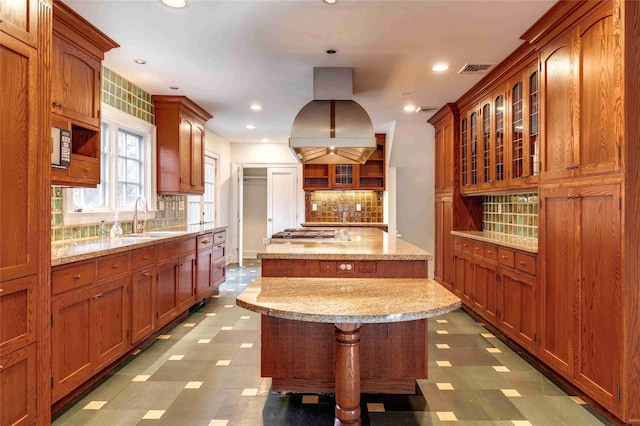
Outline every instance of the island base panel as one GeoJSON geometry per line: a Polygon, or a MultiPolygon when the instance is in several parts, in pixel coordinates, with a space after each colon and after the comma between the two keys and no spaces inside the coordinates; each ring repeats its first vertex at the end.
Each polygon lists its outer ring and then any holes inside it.
{"type": "MultiPolygon", "coordinates": [[[[272,390],[276,392],[335,392],[335,328],[333,324],[305,322],[262,316],[262,338],[261,359],[262,377],[272,377],[272,390]]],[[[365,393],[408,394],[416,394],[416,379],[427,379],[427,319],[405,322],[381,324],[363,324],[361,330],[360,359],[361,383],[361,391],[365,393]]]]}

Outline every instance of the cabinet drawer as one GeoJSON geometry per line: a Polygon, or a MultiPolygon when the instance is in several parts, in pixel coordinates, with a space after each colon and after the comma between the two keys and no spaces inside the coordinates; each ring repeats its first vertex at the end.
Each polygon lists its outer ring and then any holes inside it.
{"type": "Polygon", "coordinates": [[[94,283],[96,274],[96,268],[94,260],[86,263],[75,264],[65,268],[57,269],[52,272],[52,295],[58,294],[94,283]]]}
{"type": "Polygon", "coordinates": [[[225,257],[225,253],[226,249],[224,245],[213,246],[213,262],[216,263],[218,262],[225,257]]]}
{"type": "Polygon", "coordinates": [[[218,244],[226,241],[227,237],[227,231],[225,230],[217,232],[214,235],[214,244],[218,244]]]}
{"type": "Polygon", "coordinates": [[[504,265],[513,268],[514,266],[514,259],[515,255],[514,251],[509,250],[501,248],[499,248],[498,251],[498,262],[502,265],[504,265]]]}
{"type": "Polygon", "coordinates": [[[98,182],[100,181],[100,165],[96,159],[88,159],[86,160],[78,158],[78,156],[74,156],[72,159],[71,164],[69,168],[69,177],[74,178],[94,180],[98,182]]]}
{"type": "Polygon", "coordinates": [[[212,271],[212,283],[218,283],[224,281],[226,269],[224,264],[220,264],[222,265],[214,265],[212,271]]]}
{"type": "Polygon", "coordinates": [[[516,269],[523,271],[532,275],[536,275],[536,257],[519,253],[515,253],[515,265],[516,269]]]}
{"type": "Polygon", "coordinates": [[[472,254],[474,250],[474,245],[472,241],[467,239],[462,239],[461,243],[462,245],[462,251],[467,253],[472,254]]]}
{"type": "Polygon", "coordinates": [[[206,248],[212,247],[214,238],[212,233],[207,234],[201,235],[197,237],[197,249],[198,251],[208,249],[206,248]]]}
{"type": "Polygon", "coordinates": [[[17,279],[0,283],[0,355],[6,354],[35,341],[35,324],[36,306],[35,301],[36,279],[35,275],[23,278],[17,279]]]}
{"type": "Polygon", "coordinates": [[[498,255],[498,250],[497,246],[486,244],[484,246],[483,257],[487,260],[497,261],[498,255]]]}
{"type": "Polygon", "coordinates": [[[461,251],[462,249],[463,239],[459,237],[454,237],[453,243],[453,247],[455,251],[461,251]]]}
{"type": "Polygon", "coordinates": [[[358,273],[370,274],[374,274],[377,273],[377,262],[375,261],[360,261],[356,263],[356,268],[358,273]]]}
{"type": "Polygon", "coordinates": [[[156,247],[149,247],[149,248],[134,250],[132,253],[132,269],[135,270],[155,265],[156,261],[156,247]]]}
{"type": "Polygon", "coordinates": [[[483,243],[479,242],[473,242],[472,251],[474,255],[482,258],[485,250],[484,249],[485,245],[483,243]]]}
{"type": "Polygon", "coordinates": [[[157,255],[158,261],[166,260],[172,257],[176,257],[181,256],[186,253],[193,252],[195,249],[195,241],[194,237],[189,239],[184,240],[163,244],[158,246],[158,250],[157,255]]]}
{"type": "Polygon", "coordinates": [[[97,264],[97,280],[99,281],[106,278],[110,278],[114,276],[129,272],[130,268],[130,255],[128,251],[127,253],[98,259],[97,264]]]}

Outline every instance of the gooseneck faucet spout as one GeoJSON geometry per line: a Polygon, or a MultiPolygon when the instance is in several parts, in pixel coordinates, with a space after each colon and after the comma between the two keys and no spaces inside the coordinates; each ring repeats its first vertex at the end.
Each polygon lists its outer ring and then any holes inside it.
{"type": "Polygon", "coordinates": [[[134,205],[134,213],[132,223],[132,233],[143,233],[145,226],[145,219],[138,221],[138,207],[141,201],[142,201],[144,208],[144,213],[148,213],[147,203],[145,198],[141,195],[136,198],[134,205]]]}

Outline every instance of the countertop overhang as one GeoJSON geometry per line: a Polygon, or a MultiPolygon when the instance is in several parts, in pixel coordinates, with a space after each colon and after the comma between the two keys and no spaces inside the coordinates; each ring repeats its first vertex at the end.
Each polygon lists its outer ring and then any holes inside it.
{"type": "Polygon", "coordinates": [[[237,297],[236,304],[241,307],[265,315],[291,320],[330,323],[385,323],[418,320],[441,315],[458,309],[461,305],[460,299],[432,279],[421,278],[301,278],[262,277],[256,279],[237,297]]]}

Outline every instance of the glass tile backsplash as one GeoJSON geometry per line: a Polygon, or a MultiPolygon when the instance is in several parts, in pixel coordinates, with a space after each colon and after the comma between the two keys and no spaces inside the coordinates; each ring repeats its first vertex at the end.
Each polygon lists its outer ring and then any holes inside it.
{"type": "Polygon", "coordinates": [[[305,192],[305,222],[340,222],[344,221],[353,222],[383,222],[383,197],[382,192],[362,191],[316,191],[314,192],[305,192]],[[316,208],[315,212],[313,208],[314,203],[316,208]],[[358,205],[360,205],[360,210],[358,211],[358,205]]]}
{"type": "Polygon", "coordinates": [[[113,71],[103,66],[102,71],[102,102],[154,125],[154,106],[152,100],[151,95],[124,78],[113,71]]]}
{"type": "MultiPolygon", "coordinates": [[[[73,240],[97,237],[99,223],[83,225],[64,226],[64,215],[63,188],[59,187],[52,187],[51,210],[51,242],[67,240],[73,240]]],[[[183,227],[186,223],[185,196],[173,195],[159,195],[157,199],[158,209],[155,213],[155,217],[145,221],[145,230],[155,230],[164,228],[183,227]]],[[[132,222],[124,220],[121,223],[124,234],[131,233],[132,229],[132,222]]],[[[108,231],[111,227],[112,221],[105,221],[108,231]]]]}
{"type": "Polygon", "coordinates": [[[538,238],[538,193],[527,193],[525,194],[495,195],[487,196],[483,196],[483,230],[487,231],[532,238],[538,238]]]}

